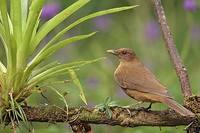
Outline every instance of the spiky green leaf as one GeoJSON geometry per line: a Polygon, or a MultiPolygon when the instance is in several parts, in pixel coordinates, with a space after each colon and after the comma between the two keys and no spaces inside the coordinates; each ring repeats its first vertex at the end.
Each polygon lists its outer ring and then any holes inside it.
{"type": "Polygon", "coordinates": [[[34,68],[40,63],[51,55],[58,50],[69,44],[76,42],[80,40],[82,40],[90,37],[94,35],[97,32],[95,32],[85,35],[80,35],[73,37],[69,38],[59,42],[52,46],[47,49],[45,49],[45,48],[41,50],[29,64],[27,69],[26,72],[28,73],[34,69],[32,68],[34,68]]]}
{"type": "Polygon", "coordinates": [[[47,22],[42,26],[33,40],[31,44],[30,54],[31,53],[32,53],[39,44],[42,39],[44,39],[44,37],[58,25],[71,15],[82,7],[90,1],[88,0],[79,0],[73,4],[58,14],[47,22]]]}
{"type": "Polygon", "coordinates": [[[5,73],[7,72],[7,69],[6,68],[0,60],[0,72],[5,73]]]}
{"type": "Polygon", "coordinates": [[[104,15],[118,12],[131,9],[136,7],[139,5],[134,5],[136,6],[128,6],[116,8],[105,10],[96,12],[81,18],[77,20],[71,24],[61,31],[48,42],[47,47],[54,43],[64,35],[65,33],[79,24],[80,24],[90,19],[100,16],[104,15]]]}
{"type": "Polygon", "coordinates": [[[79,95],[83,102],[87,105],[87,103],[86,98],[84,93],[83,88],[77,76],[75,71],[72,69],[69,70],[70,74],[72,80],[73,79],[74,84],[79,88],[80,94],[79,95]]]}

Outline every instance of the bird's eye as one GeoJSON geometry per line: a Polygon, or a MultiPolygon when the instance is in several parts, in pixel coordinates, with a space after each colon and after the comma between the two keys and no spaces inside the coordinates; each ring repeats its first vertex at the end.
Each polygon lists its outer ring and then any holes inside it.
{"type": "Polygon", "coordinates": [[[122,51],[122,54],[126,54],[127,52],[126,51],[122,51]]]}

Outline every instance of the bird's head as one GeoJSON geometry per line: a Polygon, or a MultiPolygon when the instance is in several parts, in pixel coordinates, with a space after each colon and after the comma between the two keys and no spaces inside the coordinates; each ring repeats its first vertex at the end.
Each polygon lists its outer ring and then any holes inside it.
{"type": "Polygon", "coordinates": [[[107,50],[107,52],[112,54],[116,56],[121,60],[119,61],[126,61],[126,62],[134,60],[136,57],[135,53],[133,52],[134,51],[128,48],[118,48],[120,49],[111,50],[107,50]]]}

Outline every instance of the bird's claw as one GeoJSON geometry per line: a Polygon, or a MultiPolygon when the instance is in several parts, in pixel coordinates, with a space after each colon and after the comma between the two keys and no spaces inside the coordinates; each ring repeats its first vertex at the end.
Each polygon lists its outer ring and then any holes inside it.
{"type": "Polygon", "coordinates": [[[138,106],[144,102],[138,102],[135,104],[128,105],[126,106],[122,106],[123,109],[124,107],[127,111],[130,117],[132,117],[132,113],[131,113],[130,109],[135,107],[138,106]]]}
{"type": "Polygon", "coordinates": [[[127,108],[126,109],[130,117],[132,117],[132,115],[131,111],[127,108]]]}
{"type": "Polygon", "coordinates": [[[152,103],[150,103],[150,105],[145,109],[150,110],[151,109],[152,103]]]}
{"type": "Polygon", "coordinates": [[[140,111],[146,111],[146,112],[150,111],[152,104],[151,102],[150,104],[147,108],[143,107],[138,108],[137,110],[140,111]]]}
{"type": "MultiPolygon", "coordinates": [[[[130,109],[135,107],[136,106],[137,106],[143,103],[144,102],[138,102],[138,103],[125,106],[122,106],[122,108],[126,109],[126,110],[128,113],[130,117],[132,117],[132,113],[131,113],[130,109]]],[[[146,112],[150,111],[152,103],[150,103],[150,104],[147,108],[143,107],[141,107],[137,108],[137,111],[146,111],[146,112]]]]}

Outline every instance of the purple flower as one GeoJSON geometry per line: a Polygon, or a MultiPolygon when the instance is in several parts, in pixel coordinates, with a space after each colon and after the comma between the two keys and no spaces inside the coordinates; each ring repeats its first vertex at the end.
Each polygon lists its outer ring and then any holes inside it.
{"type": "Polygon", "coordinates": [[[41,19],[46,20],[48,20],[55,16],[59,11],[60,9],[60,5],[57,3],[49,3],[45,5],[44,6],[42,10],[41,17],[41,19]]]}
{"type": "Polygon", "coordinates": [[[98,87],[99,83],[99,82],[98,78],[93,76],[94,77],[90,77],[86,79],[86,83],[88,87],[88,88],[95,89],[98,87]]]}
{"type": "Polygon", "coordinates": [[[196,0],[184,0],[183,6],[185,10],[190,11],[195,11],[199,8],[198,7],[196,0]]]}
{"type": "Polygon", "coordinates": [[[193,41],[199,41],[200,39],[200,25],[193,25],[190,30],[191,38],[193,41]]]}
{"type": "Polygon", "coordinates": [[[111,24],[111,18],[108,16],[101,16],[96,18],[93,20],[93,21],[95,25],[95,28],[99,30],[106,31],[107,29],[111,24]]]}
{"type": "Polygon", "coordinates": [[[159,24],[155,21],[154,20],[149,22],[148,22],[145,27],[145,32],[144,30],[146,38],[149,40],[153,41],[159,38],[160,37],[160,33],[159,24]]]}

